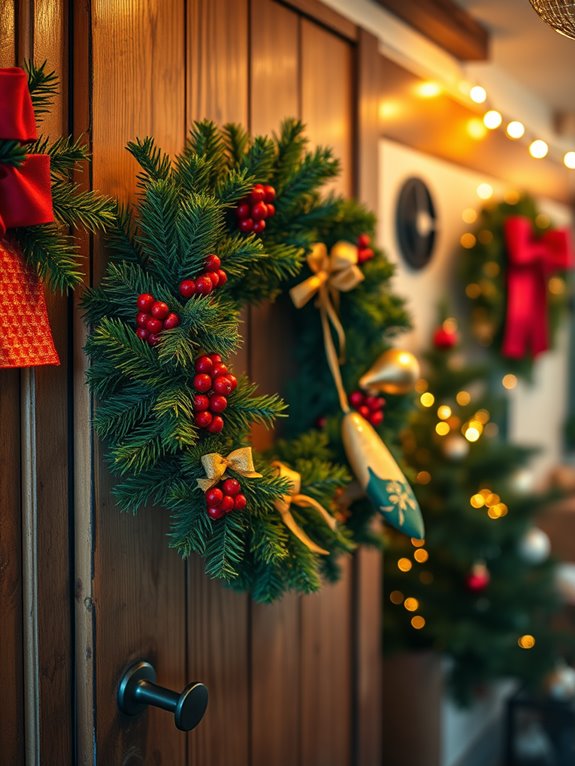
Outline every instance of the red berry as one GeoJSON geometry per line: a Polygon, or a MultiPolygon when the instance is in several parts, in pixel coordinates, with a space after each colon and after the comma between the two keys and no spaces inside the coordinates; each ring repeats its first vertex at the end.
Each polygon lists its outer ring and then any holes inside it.
{"type": "Polygon", "coordinates": [[[218,269],[217,273],[219,280],[219,286],[224,286],[222,285],[226,284],[227,280],[228,279],[227,274],[223,269],[218,269]]]}
{"type": "Polygon", "coordinates": [[[154,318],[161,320],[165,319],[169,313],[169,308],[167,304],[160,301],[155,301],[151,308],[151,313],[154,318]]]}
{"type": "Polygon", "coordinates": [[[457,332],[447,330],[440,326],[435,332],[433,338],[433,342],[436,348],[445,349],[451,348],[457,345],[458,339],[457,332]]]}
{"type": "Polygon", "coordinates": [[[231,382],[227,376],[223,375],[220,375],[214,379],[213,384],[213,388],[216,393],[226,396],[230,394],[232,390],[232,386],[231,382]]]}
{"type": "Polygon", "coordinates": [[[236,377],[232,374],[228,372],[227,376],[229,380],[232,387],[231,390],[234,391],[237,387],[238,382],[236,377]]]}
{"type": "Polygon", "coordinates": [[[218,287],[219,283],[219,273],[214,271],[209,271],[204,275],[206,276],[211,280],[213,288],[214,288],[218,287]]]}
{"type": "Polygon", "coordinates": [[[256,203],[264,200],[265,192],[264,188],[262,184],[255,184],[250,193],[249,197],[252,203],[256,203]]]}
{"type": "Polygon", "coordinates": [[[358,262],[360,264],[372,259],[374,256],[374,251],[370,248],[366,248],[358,250],[358,262]]]}
{"type": "Polygon", "coordinates": [[[153,333],[149,333],[147,340],[148,344],[151,346],[155,346],[158,344],[159,340],[159,336],[153,333]]]}
{"type": "Polygon", "coordinates": [[[240,219],[238,226],[241,232],[248,233],[252,231],[254,227],[254,222],[252,218],[240,219]]]}
{"type": "Polygon", "coordinates": [[[258,220],[263,219],[267,217],[267,205],[263,202],[256,202],[252,207],[251,215],[253,219],[258,220]]]}
{"type": "Polygon", "coordinates": [[[375,427],[380,426],[384,419],[384,413],[380,410],[371,412],[368,419],[371,424],[375,427]]]}
{"type": "Polygon", "coordinates": [[[155,301],[154,297],[150,294],[140,294],[137,300],[137,306],[140,312],[149,313],[153,304],[155,301]]]}
{"type": "Polygon", "coordinates": [[[381,397],[377,396],[368,396],[365,401],[365,403],[370,410],[373,411],[381,410],[383,406],[383,401],[381,397]]]}
{"type": "Polygon", "coordinates": [[[236,209],[236,215],[239,220],[246,219],[250,216],[251,206],[245,202],[241,202],[236,209]]]}
{"type": "Polygon", "coordinates": [[[247,502],[246,498],[243,494],[239,494],[235,496],[234,501],[234,510],[242,510],[246,508],[247,502]]]}
{"type": "Polygon", "coordinates": [[[172,312],[168,314],[168,315],[164,321],[164,329],[169,330],[174,328],[180,325],[180,318],[176,313],[172,312]]]}
{"type": "Polygon", "coordinates": [[[163,323],[161,320],[151,317],[149,317],[146,324],[146,328],[149,332],[153,334],[157,334],[162,331],[163,327],[163,323]]]}
{"type": "Polygon", "coordinates": [[[138,326],[144,328],[146,327],[147,322],[149,318],[149,314],[144,312],[140,312],[137,314],[136,321],[138,326]]]}
{"type": "Polygon", "coordinates": [[[198,394],[194,396],[194,400],[193,405],[196,412],[208,410],[210,403],[208,396],[202,394],[198,394]]]}
{"type": "Polygon", "coordinates": [[[275,188],[267,183],[264,187],[264,199],[267,204],[274,201],[276,194],[275,188]]]}
{"type": "Polygon", "coordinates": [[[209,409],[214,413],[221,413],[227,408],[228,402],[226,396],[216,395],[211,395],[209,402],[209,409]]]}
{"type": "Polygon", "coordinates": [[[210,518],[215,521],[221,518],[225,515],[225,511],[219,506],[217,507],[208,507],[207,512],[210,518]]]}
{"type": "Polygon", "coordinates": [[[226,374],[228,373],[228,369],[226,365],[221,362],[218,362],[214,364],[212,374],[215,376],[226,374]]]}
{"type": "Polygon", "coordinates": [[[266,224],[265,220],[261,219],[261,220],[256,221],[253,226],[253,232],[257,234],[261,234],[265,229],[266,228],[266,224]]]}
{"type": "Polygon", "coordinates": [[[212,379],[210,375],[203,373],[199,373],[194,376],[193,383],[194,388],[198,391],[202,393],[206,392],[211,388],[212,384],[212,379]]]}
{"type": "Polygon", "coordinates": [[[365,405],[361,405],[358,409],[359,414],[363,417],[367,419],[368,419],[370,415],[370,411],[368,407],[365,405]]]}
{"type": "Polygon", "coordinates": [[[360,234],[357,240],[357,244],[358,248],[362,249],[364,248],[368,248],[371,243],[371,237],[367,234],[360,234]]]}
{"type": "Polygon", "coordinates": [[[241,487],[240,482],[233,478],[228,478],[223,482],[222,487],[224,494],[230,496],[235,496],[241,491],[241,487]]]}
{"type": "Polygon", "coordinates": [[[195,368],[196,372],[200,373],[211,373],[213,369],[214,363],[210,356],[206,355],[201,355],[196,359],[195,364],[195,368]]]}
{"type": "Polygon", "coordinates": [[[222,417],[218,415],[214,415],[211,423],[208,429],[211,433],[220,433],[223,429],[224,425],[224,421],[222,417]]]}
{"type": "Polygon", "coordinates": [[[179,292],[182,297],[188,299],[196,293],[196,282],[192,279],[188,279],[182,281],[179,286],[179,292]]]}
{"type": "Polygon", "coordinates": [[[196,414],[195,418],[195,422],[198,427],[203,428],[208,428],[212,421],[212,414],[207,411],[201,411],[196,414]]]}
{"type": "Polygon", "coordinates": [[[138,327],[136,331],[137,336],[142,340],[145,341],[148,339],[149,334],[147,329],[143,327],[138,327]]]}
{"type": "Polygon", "coordinates": [[[267,218],[270,218],[274,216],[276,211],[275,207],[276,206],[270,203],[267,203],[267,218]]]}
{"type": "Polygon", "coordinates": [[[217,487],[213,487],[205,493],[206,501],[209,506],[216,506],[220,505],[224,495],[221,489],[217,487]]]}
{"type": "Polygon", "coordinates": [[[209,254],[206,259],[204,266],[205,269],[210,272],[214,272],[218,271],[221,265],[221,261],[219,257],[215,254],[209,254]]]}
{"type": "Polygon", "coordinates": [[[221,355],[220,355],[216,353],[213,353],[209,355],[209,357],[214,365],[222,362],[222,360],[221,355]]]}
{"type": "Polygon", "coordinates": [[[349,400],[352,407],[357,408],[363,404],[364,400],[364,395],[361,391],[357,390],[352,392],[349,396],[349,400]]]}
{"type": "Polygon", "coordinates": [[[224,496],[222,501],[219,507],[225,512],[223,513],[228,513],[234,509],[234,499],[229,496],[224,496]]]}
{"type": "Polygon", "coordinates": [[[197,278],[196,283],[196,293],[202,295],[206,295],[210,293],[213,288],[213,284],[211,279],[206,275],[202,275],[197,278]]]}

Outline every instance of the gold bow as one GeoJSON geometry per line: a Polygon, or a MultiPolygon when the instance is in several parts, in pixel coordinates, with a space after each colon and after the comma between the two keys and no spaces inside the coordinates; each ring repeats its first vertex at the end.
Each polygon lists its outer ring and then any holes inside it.
{"type": "Polygon", "coordinates": [[[201,461],[206,473],[207,478],[197,480],[198,486],[205,492],[213,487],[226,477],[226,472],[228,468],[232,470],[236,473],[247,478],[259,478],[263,475],[254,470],[252,451],[251,447],[246,447],[233,450],[226,458],[218,453],[209,453],[202,456],[201,461]]]}
{"type": "Polygon", "coordinates": [[[312,275],[290,290],[290,296],[297,309],[306,305],[313,296],[317,294],[321,316],[325,348],[328,361],[336,386],[343,411],[348,412],[349,406],[343,386],[339,366],[345,354],[345,333],[337,313],[336,306],[338,292],[346,292],[355,288],[365,277],[357,265],[357,247],[348,242],[338,241],[328,254],[325,243],[316,243],[306,259],[312,275]],[[336,352],[330,328],[330,322],[338,336],[339,354],[336,352]]]}
{"type": "Polygon", "coordinates": [[[312,552],[323,555],[329,555],[329,551],[322,548],[312,541],[296,522],[290,510],[291,503],[303,508],[311,508],[318,512],[330,529],[335,530],[337,521],[314,499],[306,495],[300,494],[301,484],[301,475],[280,461],[274,461],[271,465],[276,468],[279,477],[287,479],[291,485],[288,493],[275,501],[275,507],[281,515],[284,523],[293,534],[312,552]]]}

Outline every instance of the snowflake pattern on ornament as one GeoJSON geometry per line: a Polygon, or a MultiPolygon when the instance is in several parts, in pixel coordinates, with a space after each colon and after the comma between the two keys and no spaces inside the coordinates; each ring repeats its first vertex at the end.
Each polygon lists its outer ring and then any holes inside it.
{"type": "Polygon", "coordinates": [[[411,487],[406,483],[398,481],[391,481],[386,484],[385,489],[387,493],[388,500],[392,505],[381,505],[380,510],[385,513],[390,513],[397,512],[400,526],[403,526],[405,519],[405,512],[415,510],[417,506],[417,503],[411,487]]]}

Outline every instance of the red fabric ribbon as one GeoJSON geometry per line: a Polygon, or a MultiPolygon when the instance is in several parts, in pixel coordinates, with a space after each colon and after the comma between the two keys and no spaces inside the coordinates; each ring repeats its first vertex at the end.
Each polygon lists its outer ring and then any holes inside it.
{"type": "MultiPolygon", "coordinates": [[[[0,165],[0,236],[4,235],[9,228],[38,225],[54,221],[52,203],[50,173],[50,158],[46,155],[27,155],[23,164],[17,168],[7,165],[0,165]]],[[[36,127],[31,97],[28,88],[26,73],[21,68],[0,68],[0,140],[16,140],[23,143],[36,139],[36,127]]]]}
{"type": "Polygon", "coordinates": [[[506,220],[504,232],[508,258],[507,275],[508,290],[507,299],[507,313],[502,353],[509,358],[523,358],[528,355],[535,357],[549,348],[548,328],[547,287],[549,276],[555,271],[571,268],[573,264],[569,233],[567,230],[552,230],[537,239],[533,236],[531,220],[523,217],[512,217],[506,220]]]}

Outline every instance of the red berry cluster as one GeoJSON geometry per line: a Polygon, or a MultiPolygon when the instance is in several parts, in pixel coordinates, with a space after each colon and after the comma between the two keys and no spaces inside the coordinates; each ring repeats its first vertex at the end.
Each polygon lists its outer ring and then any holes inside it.
{"type": "Polygon", "coordinates": [[[149,294],[140,294],[137,300],[138,313],[136,318],[137,328],[136,333],[141,340],[146,341],[149,345],[154,346],[158,343],[158,334],[163,330],[168,330],[177,327],[180,323],[180,319],[178,315],[170,310],[167,304],[161,301],[156,301],[153,295],[149,294]]]}
{"type": "Polygon", "coordinates": [[[245,495],[241,494],[241,485],[235,478],[228,478],[221,482],[216,486],[206,491],[205,496],[208,516],[213,520],[217,520],[221,518],[225,515],[235,510],[241,510],[245,509],[247,502],[245,495]]]}
{"type": "Polygon", "coordinates": [[[188,299],[195,295],[207,295],[216,288],[224,285],[227,281],[227,274],[221,267],[221,259],[215,254],[209,254],[204,263],[204,272],[194,279],[187,279],[182,281],[179,286],[179,293],[183,298],[188,299]]]}
{"type": "Polygon", "coordinates": [[[211,433],[220,433],[224,426],[224,420],[221,414],[227,407],[228,403],[227,397],[237,387],[237,378],[229,372],[227,366],[223,364],[220,355],[216,354],[199,356],[195,363],[196,374],[193,380],[193,387],[198,392],[194,397],[195,424],[200,428],[206,429],[211,433]]]}
{"type": "Polygon", "coordinates": [[[349,399],[351,406],[356,410],[372,425],[376,427],[380,425],[384,419],[383,409],[385,404],[385,399],[380,396],[366,394],[360,390],[356,390],[350,394],[349,399]]]}
{"type": "Polygon", "coordinates": [[[357,239],[358,257],[358,264],[361,264],[367,261],[372,259],[374,256],[374,251],[370,248],[371,240],[369,235],[365,234],[361,234],[357,239]]]}
{"type": "Polygon", "coordinates": [[[260,235],[266,228],[266,219],[273,217],[275,214],[275,207],[274,202],[276,194],[274,187],[270,185],[256,184],[246,198],[242,199],[236,209],[236,216],[238,220],[238,227],[242,233],[248,233],[253,232],[260,235]]]}

